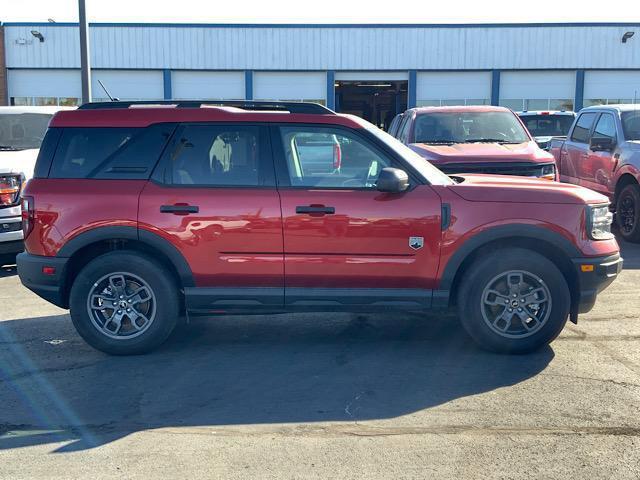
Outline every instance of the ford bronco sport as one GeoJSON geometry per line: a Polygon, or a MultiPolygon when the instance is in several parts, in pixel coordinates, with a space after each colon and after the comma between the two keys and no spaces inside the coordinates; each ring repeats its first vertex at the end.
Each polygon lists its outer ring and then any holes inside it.
{"type": "MultiPolygon", "coordinates": [[[[18,271],[23,284],[55,305],[70,309],[72,321],[82,337],[95,348],[113,354],[139,354],[159,346],[171,333],[179,316],[297,312],[368,311],[424,311],[455,306],[468,333],[485,348],[511,353],[531,351],[553,341],[566,323],[592,308],[598,293],[612,282],[622,267],[618,246],[610,231],[611,218],[606,197],[585,188],[536,179],[484,175],[447,176],[392,137],[358,117],[337,114],[319,105],[299,103],[231,102],[217,106],[191,102],[118,102],[87,104],[74,111],[57,113],[50,124],[33,175],[22,197],[26,252],[18,256],[18,271]],[[340,143],[340,168],[306,170],[297,146],[316,134],[340,143]]],[[[325,149],[329,165],[335,160],[333,147],[325,149]]]]}

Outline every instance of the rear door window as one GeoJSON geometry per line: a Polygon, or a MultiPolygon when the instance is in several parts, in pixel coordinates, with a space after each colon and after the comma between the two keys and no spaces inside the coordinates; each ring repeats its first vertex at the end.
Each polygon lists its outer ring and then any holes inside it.
{"type": "Polygon", "coordinates": [[[148,179],[163,149],[175,128],[175,124],[158,124],[143,128],[66,128],[62,133],[49,175],[50,178],[63,178],[128,179],[148,179]]]}
{"type": "Polygon", "coordinates": [[[170,153],[170,182],[174,185],[211,187],[238,186],[275,186],[275,174],[264,127],[244,125],[193,125],[186,125],[178,132],[170,153]]]}
{"type": "Polygon", "coordinates": [[[593,112],[588,112],[580,115],[578,119],[571,135],[571,140],[578,143],[589,143],[591,129],[595,120],[597,113],[593,112]]]}

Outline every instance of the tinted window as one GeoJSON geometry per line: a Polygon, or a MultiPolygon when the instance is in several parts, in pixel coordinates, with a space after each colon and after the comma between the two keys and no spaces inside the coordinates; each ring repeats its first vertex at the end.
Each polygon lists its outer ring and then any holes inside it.
{"type": "Polygon", "coordinates": [[[640,110],[636,111],[623,112],[621,117],[625,139],[628,140],[640,140],[640,110]]]}
{"type": "Polygon", "coordinates": [[[374,188],[378,175],[382,168],[390,166],[390,161],[373,147],[354,135],[344,131],[330,128],[300,127],[281,127],[283,144],[290,181],[292,186],[327,188],[374,188]],[[304,140],[319,135],[328,138],[335,139],[340,152],[340,161],[338,165],[334,164],[333,147],[323,152],[314,152],[314,167],[309,169],[309,152],[305,151],[304,140]],[[324,168],[315,167],[320,162],[324,164],[324,168]]]}
{"type": "Polygon", "coordinates": [[[512,143],[521,143],[529,141],[527,134],[515,115],[510,112],[437,112],[420,114],[416,118],[414,136],[414,142],[431,144],[446,143],[497,142],[512,143]]]}
{"type": "Polygon", "coordinates": [[[606,113],[601,115],[596,125],[594,132],[594,137],[607,137],[616,138],[616,132],[615,121],[613,115],[606,113]]]}
{"type": "Polygon", "coordinates": [[[534,116],[529,115],[521,117],[527,129],[534,137],[545,136],[566,136],[574,120],[574,117],[569,115],[536,115],[534,116]]]}
{"type": "Polygon", "coordinates": [[[589,134],[596,117],[597,113],[588,112],[580,115],[571,136],[571,140],[576,142],[583,143],[589,143],[589,134]]]}
{"type": "Polygon", "coordinates": [[[144,128],[67,128],[62,133],[50,173],[50,178],[88,178],[111,179],[148,179],[166,143],[175,127],[171,124],[160,124],[144,128]]]}
{"type": "Polygon", "coordinates": [[[171,169],[172,183],[181,185],[222,186],[256,186],[273,185],[273,166],[270,159],[260,149],[265,142],[261,140],[262,128],[255,126],[199,125],[187,125],[181,131],[171,154],[171,169]],[[260,161],[261,157],[267,161],[260,161]]]}

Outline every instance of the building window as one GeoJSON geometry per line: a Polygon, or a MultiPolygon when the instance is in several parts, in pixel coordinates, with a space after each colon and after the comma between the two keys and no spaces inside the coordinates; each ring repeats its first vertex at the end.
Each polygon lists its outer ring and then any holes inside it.
{"type": "Polygon", "coordinates": [[[10,104],[14,106],[78,106],[81,99],[73,97],[11,97],[10,104]]]}
{"type": "Polygon", "coordinates": [[[564,110],[568,111],[573,110],[573,100],[569,99],[501,99],[499,103],[500,105],[511,109],[515,111],[521,111],[526,110],[530,111],[545,110],[564,110]]]}
{"type": "Polygon", "coordinates": [[[611,98],[613,99],[605,98],[601,98],[597,99],[584,99],[584,107],[591,106],[603,105],[626,104],[631,104],[638,103],[638,100],[634,101],[634,99],[626,98],[611,98]]]}
{"type": "Polygon", "coordinates": [[[490,99],[423,99],[416,102],[417,106],[461,106],[484,105],[490,105],[490,99]]]}
{"type": "Polygon", "coordinates": [[[263,101],[284,102],[298,102],[315,103],[320,104],[324,106],[326,106],[326,100],[324,99],[257,99],[256,97],[255,101],[263,101]]]}

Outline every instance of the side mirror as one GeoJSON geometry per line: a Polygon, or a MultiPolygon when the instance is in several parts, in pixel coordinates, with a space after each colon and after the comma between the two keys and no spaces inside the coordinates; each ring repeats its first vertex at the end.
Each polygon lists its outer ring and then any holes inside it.
{"type": "Polygon", "coordinates": [[[595,152],[598,151],[611,151],[614,149],[616,142],[614,138],[605,136],[597,136],[599,137],[593,136],[590,141],[590,149],[595,152]]]}
{"type": "Polygon", "coordinates": [[[398,193],[406,191],[409,187],[409,179],[407,173],[404,171],[399,169],[386,167],[382,169],[378,177],[376,185],[378,191],[390,193],[398,193]]]}

